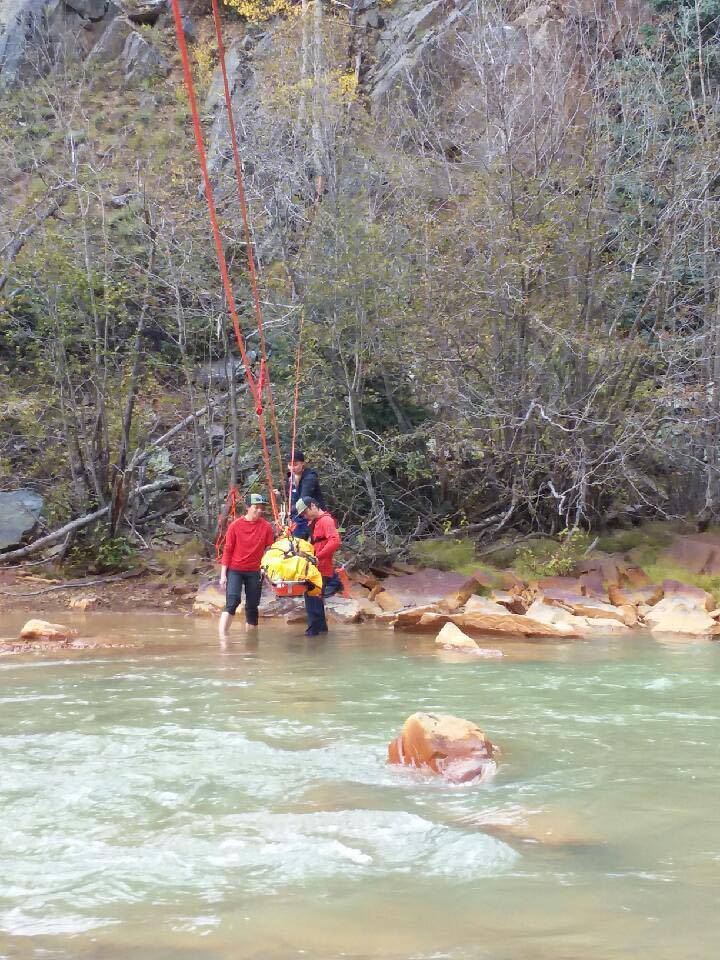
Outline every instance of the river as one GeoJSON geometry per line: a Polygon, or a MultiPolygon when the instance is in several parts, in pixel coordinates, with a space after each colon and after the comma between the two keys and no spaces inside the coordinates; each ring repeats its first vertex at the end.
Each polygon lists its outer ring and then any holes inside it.
{"type": "MultiPolygon", "coordinates": [[[[431,638],[372,628],[337,628],[326,638],[305,640],[299,627],[263,625],[256,650],[240,642],[220,652],[211,622],[170,615],[93,615],[82,622],[89,631],[140,644],[136,647],[0,660],[0,960],[129,960],[268,960],[356,958],[386,960],[708,960],[720,951],[720,643],[665,643],[641,634],[564,643],[502,643],[506,659],[469,661],[436,653],[431,638]],[[452,713],[478,722],[504,753],[494,782],[452,787],[417,771],[388,767],[385,750],[407,715],[418,709],[452,713]]],[[[23,618],[9,617],[1,632],[15,635],[23,618]]]]}

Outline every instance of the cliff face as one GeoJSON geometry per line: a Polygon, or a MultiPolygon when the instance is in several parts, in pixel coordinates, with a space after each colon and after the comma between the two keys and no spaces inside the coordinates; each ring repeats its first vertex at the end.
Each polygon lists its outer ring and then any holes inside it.
{"type": "MultiPolygon", "coordinates": [[[[391,5],[372,0],[356,0],[348,17],[348,60],[374,110],[382,110],[401,90],[417,98],[436,94],[451,108],[475,112],[479,106],[472,90],[494,81],[493,98],[504,94],[521,110],[539,102],[572,114],[583,94],[590,70],[598,58],[612,56],[648,18],[645,0],[536,0],[478,5],[474,0],[399,0],[391,5]]],[[[166,75],[170,68],[164,55],[154,48],[152,33],[139,28],[170,23],[168,0],[0,0],[0,85],[14,85],[32,77],[33,72],[48,70],[61,54],[102,64],[122,62],[128,80],[166,75]]],[[[279,20],[265,24],[265,52],[270,51],[279,20]]],[[[234,69],[242,72],[248,58],[235,54],[234,69]]],[[[194,5],[198,17],[207,16],[206,4],[194,5]]],[[[192,40],[195,31],[189,17],[185,21],[192,40]]],[[[247,54],[253,45],[249,42],[242,51],[247,54]]]]}

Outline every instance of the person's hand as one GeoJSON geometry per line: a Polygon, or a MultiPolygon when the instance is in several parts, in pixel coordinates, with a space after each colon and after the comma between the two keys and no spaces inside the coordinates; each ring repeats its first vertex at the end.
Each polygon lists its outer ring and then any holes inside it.
{"type": "Polygon", "coordinates": [[[221,572],[219,579],[219,583],[221,588],[225,588],[227,584],[227,577],[225,572],[221,572]]]}

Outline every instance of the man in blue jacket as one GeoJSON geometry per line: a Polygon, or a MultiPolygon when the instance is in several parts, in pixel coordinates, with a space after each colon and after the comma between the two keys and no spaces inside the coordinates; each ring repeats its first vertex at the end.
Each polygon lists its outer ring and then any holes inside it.
{"type": "Polygon", "coordinates": [[[305,466],[305,459],[303,451],[296,449],[294,455],[288,455],[288,481],[290,485],[290,494],[291,520],[294,524],[293,531],[295,536],[304,539],[310,539],[310,527],[308,521],[297,513],[296,506],[299,499],[304,501],[313,500],[318,504],[321,510],[325,510],[325,502],[320,485],[317,472],[305,466]]]}

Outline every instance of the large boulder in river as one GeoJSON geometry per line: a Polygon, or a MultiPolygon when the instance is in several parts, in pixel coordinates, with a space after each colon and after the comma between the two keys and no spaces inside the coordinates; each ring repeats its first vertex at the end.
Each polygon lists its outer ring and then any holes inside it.
{"type": "Polygon", "coordinates": [[[48,641],[62,643],[70,642],[78,636],[78,631],[61,624],[55,624],[39,619],[30,619],[23,627],[20,634],[20,639],[27,641],[48,641]]]}
{"type": "Polygon", "coordinates": [[[32,490],[25,489],[16,491],[0,493],[0,551],[17,546],[33,533],[38,523],[44,502],[41,496],[32,490]]]}
{"type": "Polygon", "coordinates": [[[448,622],[443,625],[438,634],[435,641],[437,645],[447,648],[475,653],[480,648],[475,640],[463,632],[458,626],[451,622],[448,622]]]}
{"type": "Polygon", "coordinates": [[[503,654],[501,650],[482,647],[472,638],[467,635],[455,624],[447,621],[442,627],[435,640],[436,645],[448,650],[471,654],[474,656],[491,659],[502,658],[503,654]]]}
{"type": "Polygon", "coordinates": [[[439,715],[424,713],[414,713],[405,722],[400,735],[389,744],[388,759],[391,764],[401,764],[430,770],[455,783],[466,782],[491,775],[495,772],[499,751],[477,725],[467,720],[450,715],[439,715]]]}

